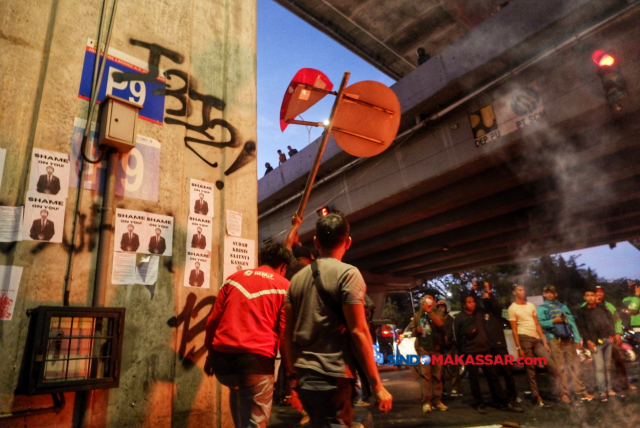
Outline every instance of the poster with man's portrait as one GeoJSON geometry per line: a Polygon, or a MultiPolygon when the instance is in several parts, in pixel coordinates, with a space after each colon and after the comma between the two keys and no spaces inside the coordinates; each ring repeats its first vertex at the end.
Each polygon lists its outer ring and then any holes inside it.
{"type": "Polygon", "coordinates": [[[190,213],[210,217],[214,217],[213,205],[214,203],[213,190],[214,184],[198,180],[192,179],[190,181],[190,213]]]}
{"type": "Polygon", "coordinates": [[[138,211],[120,209],[116,209],[114,240],[114,250],[119,251],[137,253],[145,253],[144,245],[148,244],[148,239],[146,233],[146,227],[147,213],[138,211]]]}
{"type": "Polygon", "coordinates": [[[184,286],[198,288],[210,288],[211,259],[209,258],[207,253],[199,250],[195,250],[187,249],[187,254],[185,267],[184,286]]]}
{"type": "Polygon", "coordinates": [[[187,249],[198,250],[207,252],[211,252],[212,230],[212,218],[201,215],[189,214],[187,228],[187,238],[186,247],[187,249]]]}
{"type": "Polygon", "coordinates": [[[155,255],[171,256],[172,254],[173,225],[174,221],[173,217],[150,213],[146,213],[146,235],[147,239],[138,252],[155,255]]]}
{"type": "Polygon", "coordinates": [[[61,243],[63,238],[63,234],[66,200],[63,198],[38,194],[39,193],[28,193],[25,204],[24,217],[22,228],[23,240],[27,240],[48,242],[61,243]]]}
{"type": "Polygon", "coordinates": [[[70,167],[69,155],[67,154],[35,148],[33,150],[31,168],[29,187],[29,192],[38,194],[44,196],[50,196],[60,198],[66,198],[68,194],[70,167]]]}

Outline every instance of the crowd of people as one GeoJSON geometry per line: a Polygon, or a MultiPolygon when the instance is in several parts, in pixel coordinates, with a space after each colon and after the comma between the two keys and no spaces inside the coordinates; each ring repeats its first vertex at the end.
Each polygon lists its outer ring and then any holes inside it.
{"type": "MultiPolygon", "coordinates": [[[[260,267],[233,273],[223,284],[207,322],[205,345],[209,351],[204,370],[230,389],[229,407],[236,427],[265,427],[268,423],[273,401],[274,383],[279,370],[289,395],[289,402],[312,427],[352,426],[358,377],[363,390],[362,399],[372,398],[381,412],[391,411],[393,398],[383,385],[375,361],[367,308],[371,311],[372,305],[367,299],[365,281],[357,268],[341,261],[351,244],[350,225],[341,213],[331,213],[317,220],[313,241],[319,257],[297,243],[302,218],[295,214],[283,244],[269,242],[260,249],[260,267]],[[277,369],[282,358],[283,369],[277,369]]],[[[622,324],[615,307],[605,300],[603,287],[586,290],[583,304],[574,316],[569,308],[558,300],[558,290],[552,284],[543,288],[544,303],[537,307],[526,300],[526,286],[517,283],[512,290],[514,301],[508,308],[508,319],[521,363],[525,364],[532,401],[538,408],[550,407],[550,403],[542,398],[538,389],[535,357],[542,358],[553,381],[558,402],[567,404],[598,399],[604,403],[628,390],[637,390],[629,381],[620,350],[622,324]],[[583,345],[591,351],[598,394],[591,395],[584,385],[576,351],[583,345]],[[616,366],[620,391],[615,391],[607,368],[612,358],[616,366]]],[[[446,301],[437,301],[434,293],[426,291],[410,326],[418,356],[423,412],[448,411],[448,406],[444,404],[443,355],[456,363],[460,356],[466,365],[474,408],[483,415],[489,405],[505,411],[523,412],[509,358],[501,307],[489,283],[475,282],[461,297],[462,311],[451,317],[446,301]],[[478,364],[469,364],[469,359],[481,361],[492,401],[484,402],[478,364]]],[[[640,286],[634,284],[634,295],[624,300],[631,318],[631,325],[640,331],[640,286]]],[[[460,397],[460,377],[453,373],[450,394],[451,398],[460,397]]]]}
{"type": "MultiPolygon", "coordinates": [[[[541,397],[537,383],[536,365],[542,361],[553,381],[555,395],[561,404],[578,404],[596,399],[605,404],[613,397],[624,397],[625,392],[638,390],[630,382],[620,346],[623,327],[621,318],[615,307],[605,300],[605,289],[600,286],[585,290],[583,303],[574,316],[569,308],[558,300],[558,291],[554,285],[546,285],[543,290],[544,302],[537,307],[526,300],[526,286],[517,283],[512,290],[514,301],[508,308],[508,320],[520,362],[525,365],[532,402],[536,407],[545,408],[552,405],[541,397]],[[596,385],[595,395],[590,394],[584,384],[577,350],[584,347],[590,351],[596,385]],[[607,368],[613,360],[616,369],[618,390],[615,390],[607,368]]],[[[485,374],[491,397],[490,405],[507,411],[522,412],[513,375],[511,361],[503,326],[502,309],[489,284],[474,281],[470,290],[463,293],[461,301],[462,311],[452,317],[448,314],[446,301],[436,302],[434,293],[427,291],[420,301],[421,309],[412,319],[411,332],[416,338],[415,346],[418,356],[428,355],[430,364],[420,365],[420,378],[422,393],[422,409],[425,414],[437,409],[443,411],[448,409],[442,402],[443,380],[439,355],[461,355],[464,362],[483,360],[482,370],[485,374]],[[504,387],[501,382],[500,377],[504,378],[504,387]]],[[[487,413],[487,404],[483,399],[478,373],[480,365],[468,363],[465,367],[469,374],[469,382],[475,408],[482,414],[487,413]]],[[[629,283],[635,293],[623,300],[625,311],[631,315],[631,327],[640,330],[640,285],[629,283]]],[[[455,374],[452,378],[451,397],[459,397],[460,379],[455,374]]]]}

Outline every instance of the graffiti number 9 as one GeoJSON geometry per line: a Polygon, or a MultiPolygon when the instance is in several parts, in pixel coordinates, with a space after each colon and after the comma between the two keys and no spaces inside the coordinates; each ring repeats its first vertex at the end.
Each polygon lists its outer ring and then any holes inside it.
{"type": "Polygon", "coordinates": [[[127,192],[135,192],[140,188],[144,175],[144,160],[142,154],[137,148],[133,148],[127,155],[122,156],[121,163],[122,168],[126,174],[126,178],[121,178],[122,185],[127,192]],[[132,161],[136,165],[132,168],[131,166],[132,161]],[[133,178],[132,182],[130,181],[129,177],[133,178]]]}

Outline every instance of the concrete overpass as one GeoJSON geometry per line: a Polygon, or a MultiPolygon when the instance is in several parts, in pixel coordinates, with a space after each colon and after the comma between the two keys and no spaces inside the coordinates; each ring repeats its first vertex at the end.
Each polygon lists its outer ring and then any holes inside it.
{"type": "MultiPolygon", "coordinates": [[[[301,231],[302,242],[311,240],[315,219],[314,210],[325,205],[346,213],[351,222],[354,245],[344,258],[385,284],[408,284],[452,272],[624,240],[640,235],[640,103],[640,62],[638,57],[640,10],[637,2],[620,0],[538,2],[534,0],[517,0],[462,35],[423,65],[408,73],[392,87],[400,99],[402,110],[400,136],[388,151],[372,159],[354,159],[329,142],[301,231]],[[598,48],[613,53],[626,80],[626,96],[614,103],[608,102],[590,54],[598,48]]],[[[259,239],[281,239],[289,226],[317,148],[318,140],[259,181],[259,239]]]]}

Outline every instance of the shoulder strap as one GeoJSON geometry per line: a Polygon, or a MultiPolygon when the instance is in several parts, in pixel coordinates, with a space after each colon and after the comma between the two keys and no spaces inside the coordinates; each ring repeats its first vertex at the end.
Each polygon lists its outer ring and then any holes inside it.
{"type": "Polygon", "coordinates": [[[320,274],[318,267],[317,260],[314,260],[311,264],[312,275],[315,286],[319,296],[325,305],[333,311],[345,322],[345,318],[342,309],[341,305],[328,293],[323,284],[321,279],[320,274]]]}

